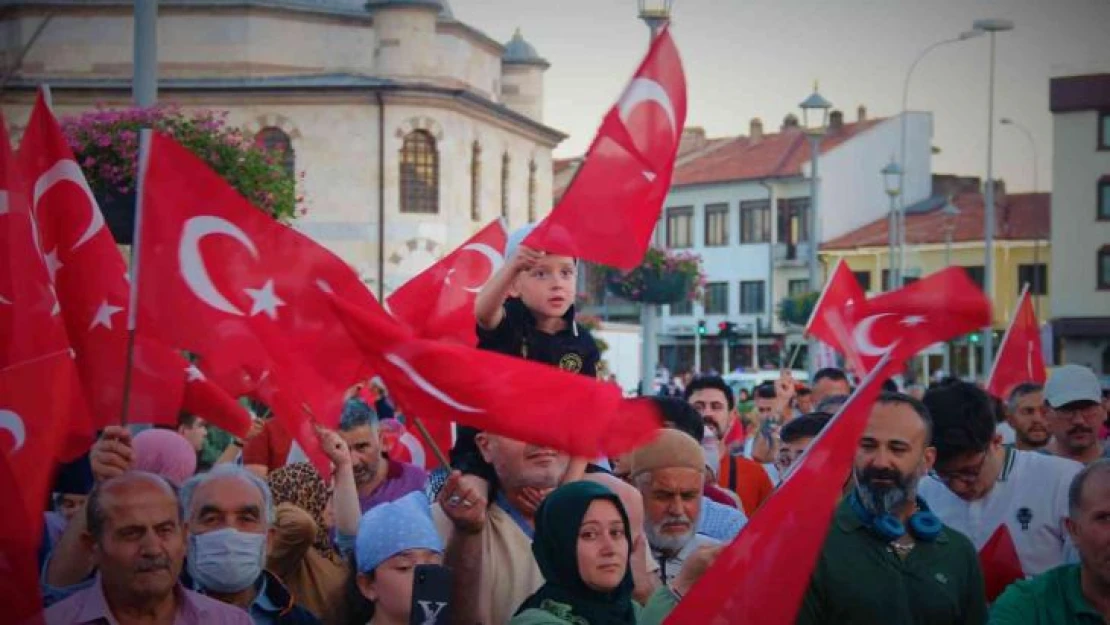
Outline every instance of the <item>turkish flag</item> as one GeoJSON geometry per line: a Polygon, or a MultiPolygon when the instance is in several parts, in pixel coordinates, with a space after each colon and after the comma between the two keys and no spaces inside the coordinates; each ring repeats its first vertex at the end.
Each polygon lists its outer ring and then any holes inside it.
{"type": "Polygon", "coordinates": [[[20,478],[20,498],[5,501],[23,501],[23,509],[29,518],[39,522],[46,505],[56,463],[62,458],[68,433],[66,426],[70,418],[68,407],[74,403],[72,397],[80,394],[80,382],[77,378],[72,353],[68,349],[0,369],[0,449],[7,462],[20,478]]]}
{"type": "Polygon", "coordinates": [[[928,276],[896,291],[888,292],[843,310],[832,310],[825,319],[838,337],[847,357],[857,371],[870,372],[881,358],[889,353],[894,361],[900,363],[932,344],[948,340],[989,325],[991,318],[990,301],[960,267],[951,267],[928,276]]]}
{"type": "MultiPolygon", "coordinates": [[[[126,264],[58,124],[40,92],[20,146],[19,159],[31,188],[32,208],[40,237],[38,241],[57,292],[69,339],[76,352],[77,364],[96,430],[120,421],[123,416],[123,402],[128,356],[127,312],[130,292],[126,264]]],[[[132,357],[128,422],[175,425],[183,392],[185,362],[179,353],[145,338],[136,338],[132,357]]]]}
{"type": "MultiPolygon", "coordinates": [[[[333,429],[338,423],[346,390],[369,375],[363,357],[336,318],[329,296],[333,294],[364,307],[381,308],[352,269],[331,252],[255,207],[190,152],[166,137],[153,135],[143,191],[139,256],[139,332],[199,355],[199,365],[212,381],[233,393],[246,392],[268,404],[293,434],[303,430],[298,424],[306,419],[333,429]]],[[[316,440],[313,434],[299,443],[310,444],[316,440]]]]}
{"type": "Polygon", "coordinates": [[[847,354],[846,337],[840,326],[850,314],[852,307],[863,304],[866,300],[866,295],[845,261],[841,259],[836,265],[815,305],[805,329],[804,334],[818,339],[843,354],[847,354]]]}
{"type": "Polygon", "coordinates": [[[483,286],[504,262],[506,232],[501,219],[492,222],[454,251],[403,285],[388,298],[387,303],[392,314],[411,328],[421,338],[448,340],[472,346],[477,345],[475,310],[475,299],[483,286]]]}
{"type": "Polygon", "coordinates": [[[245,438],[252,424],[252,419],[247,409],[221,388],[213,383],[194,365],[189,365],[185,370],[186,381],[182,401],[182,411],[195,415],[241,438],[245,438]]]}
{"type": "Polygon", "coordinates": [[[716,560],[667,618],[666,624],[681,625],[694,623],[784,625],[793,624],[830,525],[845,479],[850,471],[860,438],[865,429],[883,381],[890,372],[887,358],[865,379],[801,457],[795,467],[734,540],[720,552],[716,560]]]}
{"type": "Polygon", "coordinates": [[[979,558],[984,578],[987,602],[991,603],[1013,582],[1025,579],[1025,575],[1014,542],[1007,526],[1003,522],[979,551],[979,558]]]}
{"type": "Polygon", "coordinates": [[[524,240],[525,245],[551,253],[574,257],[628,270],[640,263],[647,249],[669,187],[686,117],[686,84],[681,60],[668,29],[663,29],[653,42],[645,58],[617,102],[606,115],[574,179],[556,207],[524,240]]]}
{"type": "MultiPolygon", "coordinates": [[[[43,525],[41,504],[45,501],[46,491],[41,494],[39,509],[33,516],[29,516],[19,509],[7,510],[0,517],[0,579],[4,580],[0,587],[0,605],[4,608],[5,622],[17,625],[39,625],[44,623],[41,591],[39,586],[38,555],[43,525]]],[[[6,454],[0,454],[0,499],[6,502],[17,501],[22,498],[27,487],[27,474],[12,465],[12,459],[6,454]]],[[[46,473],[41,462],[38,467],[39,473],[46,473]]]]}
{"type": "MultiPolygon", "coordinates": [[[[394,418],[380,421],[380,429],[384,451],[390,459],[410,464],[429,470],[440,466],[434,451],[426,444],[415,425],[407,426],[394,418]]],[[[421,421],[441,453],[446,456],[453,445],[455,434],[455,427],[453,423],[439,420],[421,421]]]]}
{"type": "Polygon", "coordinates": [[[988,379],[987,390],[995,396],[1005,400],[1014,387],[1022,383],[1031,382],[1042,384],[1046,381],[1046,370],[1041,343],[1039,326],[1027,286],[1023,291],[1010,325],[1002,340],[988,379]]]}
{"type": "Polygon", "coordinates": [[[601,454],[618,455],[647,442],[662,422],[651,400],[625,400],[616,386],[537,363],[456,344],[417,338],[382,312],[356,307],[336,297],[335,306],[354,343],[361,348],[404,414],[428,420],[452,421],[515,439],[554,448],[579,457],[596,457],[601,454]]]}

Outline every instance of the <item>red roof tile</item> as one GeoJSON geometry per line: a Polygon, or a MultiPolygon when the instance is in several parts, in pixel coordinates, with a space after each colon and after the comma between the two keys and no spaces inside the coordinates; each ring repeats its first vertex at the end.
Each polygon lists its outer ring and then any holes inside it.
{"type": "MultiPolygon", "coordinates": [[[[754,142],[750,137],[742,136],[728,140],[724,145],[713,145],[711,149],[703,150],[699,156],[687,159],[677,166],[672,184],[677,186],[800,175],[802,165],[810,160],[810,145],[801,129],[794,128],[777,133],[764,135],[754,142]]],[[[846,141],[885,120],[880,118],[853,123],[848,123],[826,135],[821,144],[821,153],[828,152],[846,141]]]]}
{"type": "MultiPolygon", "coordinates": [[[[1023,193],[1008,195],[999,199],[998,207],[995,213],[996,225],[995,236],[997,240],[1022,240],[1047,239],[1050,235],[1050,215],[1051,193],[1023,193]]],[[[952,242],[982,241],[984,237],[984,203],[982,194],[978,192],[966,192],[958,195],[951,200],[960,211],[960,215],[954,216],[952,242]]],[[[946,221],[942,209],[937,209],[921,213],[906,212],[906,244],[944,243],[946,221]]],[[[888,245],[888,217],[883,217],[821,245],[823,250],[843,250],[872,247],[884,247],[888,245]]]]}

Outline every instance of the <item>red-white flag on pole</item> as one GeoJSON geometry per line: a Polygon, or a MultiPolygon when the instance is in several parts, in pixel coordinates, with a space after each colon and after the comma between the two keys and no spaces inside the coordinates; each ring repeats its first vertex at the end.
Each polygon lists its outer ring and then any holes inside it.
{"type": "Polygon", "coordinates": [[[1028,288],[1025,284],[1020,297],[1019,303],[1001,343],[988,380],[987,389],[992,395],[1005,399],[1015,386],[1025,382],[1044,383],[1047,376],[1041,344],[1039,327],[1028,288]]]}

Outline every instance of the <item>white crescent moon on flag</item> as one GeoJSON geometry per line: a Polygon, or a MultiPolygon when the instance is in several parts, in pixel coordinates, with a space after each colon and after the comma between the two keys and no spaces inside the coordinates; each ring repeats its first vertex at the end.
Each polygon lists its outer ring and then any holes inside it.
{"type": "Polygon", "coordinates": [[[37,212],[38,205],[42,196],[55,185],[64,181],[68,181],[77,185],[84,193],[88,202],[90,217],[85,231],[71,249],[76,249],[89,240],[104,227],[104,219],[93,194],[78,164],[73,159],[65,159],[57,162],[36,180],[33,189],[33,211],[37,212]]]}
{"type": "Polygon", "coordinates": [[[0,410],[0,429],[9,431],[13,436],[15,443],[10,452],[18,451],[24,444],[26,439],[26,433],[23,419],[16,413],[10,410],[0,410]]]}
{"type": "Polygon", "coordinates": [[[426,458],[423,446],[419,442],[411,433],[405,432],[400,438],[398,442],[402,444],[408,450],[410,457],[410,463],[421,468],[426,468],[426,458]]]}
{"type": "Polygon", "coordinates": [[[200,300],[213,308],[232,315],[242,316],[243,312],[239,310],[216,288],[207,272],[199,250],[199,243],[206,236],[216,234],[228,235],[239,242],[257,259],[258,252],[252,240],[239,228],[226,220],[211,216],[200,216],[189,219],[185,224],[178,250],[178,257],[181,274],[187,285],[200,300]]]}
{"type": "Polygon", "coordinates": [[[627,122],[629,116],[634,108],[644,102],[653,101],[659,104],[667,114],[672,130],[677,136],[678,132],[676,116],[673,104],[666,90],[657,82],[647,78],[637,77],[629,85],[617,103],[622,121],[627,122]]]}
{"type": "Polygon", "coordinates": [[[873,343],[871,335],[871,328],[875,322],[884,317],[893,316],[893,313],[883,313],[867,317],[858,324],[853,331],[853,339],[859,352],[865,355],[875,357],[881,357],[891,350],[898,341],[896,341],[883,347],[877,346],[873,343]]]}
{"type": "Polygon", "coordinates": [[[461,412],[479,413],[483,410],[460,403],[432,384],[418,372],[406,361],[395,354],[386,354],[386,360],[398,368],[419,388],[439,401],[461,412]]]}
{"type": "MultiPolygon", "coordinates": [[[[463,287],[463,290],[469,293],[478,293],[493,274],[499,270],[504,261],[502,254],[487,244],[479,243],[472,243],[461,248],[460,253],[466,251],[470,251],[478,253],[485,257],[489,261],[491,268],[488,276],[477,287],[463,287]]],[[[453,268],[445,279],[446,284],[450,284],[450,277],[454,272],[453,268]]]]}

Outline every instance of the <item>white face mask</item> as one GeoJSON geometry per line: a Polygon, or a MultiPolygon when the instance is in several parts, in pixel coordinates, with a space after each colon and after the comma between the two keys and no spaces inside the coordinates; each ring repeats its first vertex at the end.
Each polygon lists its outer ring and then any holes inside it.
{"type": "Polygon", "coordinates": [[[720,442],[714,433],[707,428],[701,444],[705,457],[706,464],[715,474],[720,458],[720,442]]]}
{"type": "Polygon", "coordinates": [[[190,535],[187,558],[189,575],[205,590],[223,593],[239,592],[252,585],[261,575],[265,556],[266,534],[247,533],[230,527],[206,533],[190,535]]]}

